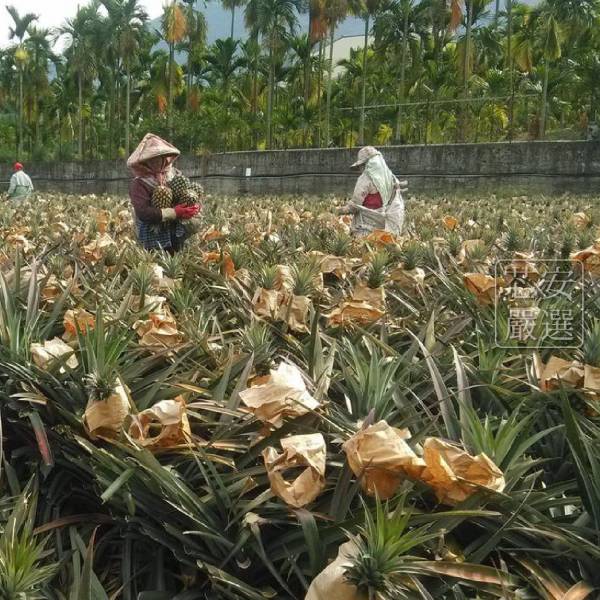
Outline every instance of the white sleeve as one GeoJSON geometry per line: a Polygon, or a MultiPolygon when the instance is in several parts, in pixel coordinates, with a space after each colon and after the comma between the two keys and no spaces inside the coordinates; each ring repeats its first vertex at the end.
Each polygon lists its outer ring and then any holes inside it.
{"type": "Polygon", "coordinates": [[[27,175],[28,187],[30,192],[32,192],[34,191],[34,187],[31,178],[28,176],[27,175]]]}
{"type": "Polygon", "coordinates": [[[8,188],[8,193],[9,197],[15,190],[16,186],[16,177],[17,176],[13,175],[10,180],[9,189],[8,188]]]}
{"type": "Polygon", "coordinates": [[[370,192],[372,185],[370,178],[364,172],[358,179],[356,183],[352,199],[352,202],[362,206],[365,199],[370,192]]]}

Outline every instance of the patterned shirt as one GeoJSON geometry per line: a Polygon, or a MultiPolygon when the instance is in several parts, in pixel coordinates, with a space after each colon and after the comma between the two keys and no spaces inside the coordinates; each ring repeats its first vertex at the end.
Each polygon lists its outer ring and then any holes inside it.
{"type": "Polygon", "coordinates": [[[135,214],[136,229],[139,243],[147,250],[163,250],[176,249],[184,242],[186,231],[181,221],[163,221],[161,209],[152,206],[152,188],[140,178],[136,178],[131,181],[129,192],[131,201],[135,214]]]}

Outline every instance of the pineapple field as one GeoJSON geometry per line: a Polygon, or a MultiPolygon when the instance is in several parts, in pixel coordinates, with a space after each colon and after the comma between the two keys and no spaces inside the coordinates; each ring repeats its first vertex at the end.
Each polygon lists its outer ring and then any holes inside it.
{"type": "MultiPolygon", "coordinates": [[[[179,254],[146,253],[136,243],[127,198],[41,194],[20,205],[4,204],[0,219],[0,599],[5,600],[210,600],[583,599],[600,598],[600,207],[594,198],[578,197],[409,198],[403,237],[378,231],[362,239],[351,237],[348,218],[336,214],[343,198],[208,198],[196,233],[179,254]]],[[[154,198],[157,206],[171,206],[169,191],[154,198]]]]}

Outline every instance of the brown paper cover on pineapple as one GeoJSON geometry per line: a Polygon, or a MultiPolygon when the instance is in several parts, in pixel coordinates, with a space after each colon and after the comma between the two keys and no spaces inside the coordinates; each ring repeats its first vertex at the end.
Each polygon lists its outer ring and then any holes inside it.
{"type": "Polygon", "coordinates": [[[322,274],[332,274],[341,279],[345,279],[348,274],[351,270],[351,263],[345,258],[331,255],[327,255],[318,251],[311,251],[308,256],[315,258],[318,262],[320,270],[322,274]]]}
{"type": "Polygon", "coordinates": [[[115,242],[108,234],[104,233],[99,235],[96,239],[83,247],[83,259],[91,263],[99,262],[103,257],[106,249],[112,246],[116,246],[115,242]]]}
{"type": "Polygon", "coordinates": [[[77,338],[77,331],[83,335],[85,335],[88,329],[92,331],[95,327],[95,316],[83,309],[79,308],[72,310],[67,310],[64,315],[63,324],[65,331],[63,338],[66,341],[71,341],[77,338]]]}
{"type": "Polygon", "coordinates": [[[294,365],[286,363],[281,363],[276,370],[272,370],[267,382],[247,389],[239,393],[242,402],[257,419],[279,429],[283,424],[285,418],[294,418],[308,413],[318,408],[321,404],[312,397],[308,391],[300,370],[294,365]]]}
{"type": "Polygon", "coordinates": [[[279,308],[283,298],[282,294],[278,290],[270,289],[258,288],[255,293],[252,302],[255,315],[264,318],[275,319],[279,312],[279,308]]]}
{"type": "Polygon", "coordinates": [[[406,270],[401,266],[392,270],[389,274],[389,279],[397,284],[401,287],[407,289],[414,289],[423,287],[424,285],[426,273],[420,266],[410,270],[406,270]]]}
{"type": "Polygon", "coordinates": [[[262,454],[273,493],[289,505],[295,508],[302,508],[315,500],[325,487],[326,453],[325,439],[321,433],[306,435],[299,435],[285,438],[280,441],[283,451],[280,455],[274,447],[267,447],[262,454]],[[285,478],[285,471],[296,467],[306,467],[295,480],[289,481],[285,478]]]}
{"type": "Polygon", "coordinates": [[[541,360],[537,357],[537,365],[540,387],[544,391],[550,391],[558,389],[563,385],[579,388],[583,385],[585,374],[584,365],[577,361],[569,361],[555,356],[551,356],[547,364],[540,367],[541,360]]]}
{"type": "Polygon", "coordinates": [[[165,449],[187,444],[191,438],[191,432],[185,399],[180,396],[175,399],[162,401],[132,417],[132,421],[129,427],[129,436],[142,446],[152,449],[165,449]]]}
{"type": "Polygon", "coordinates": [[[497,290],[498,290],[503,282],[499,279],[497,279],[488,275],[477,273],[468,273],[463,276],[463,279],[465,286],[469,292],[476,296],[478,302],[483,305],[490,305],[495,303],[497,290]]]}
{"type": "Polygon", "coordinates": [[[482,487],[499,493],[503,491],[505,486],[505,481],[502,471],[483,453],[473,457],[457,446],[436,438],[428,438],[423,445],[423,456],[426,466],[421,476],[422,481],[432,487],[439,502],[450,505],[458,504],[477,492],[482,487]]]}
{"type": "Polygon", "coordinates": [[[412,437],[407,429],[396,429],[383,420],[359,432],[346,441],[343,447],[350,467],[355,475],[360,479],[363,490],[370,495],[377,495],[382,499],[390,498],[395,494],[402,481],[407,478],[419,478],[425,466],[423,460],[416,455],[406,441],[412,437]]]}
{"type": "Polygon", "coordinates": [[[307,322],[309,309],[311,305],[311,299],[306,296],[299,296],[293,295],[290,299],[286,299],[280,304],[279,311],[279,319],[283,321],[289,326],[292,331],[299,333],[304,333],[310,331],[307,322]]]}
{"type": "Polygon", "coordinates": [[[462,242],[460,250],[457,259],[458,264],[463,264],[470,256],[473,251],[480,247],[485,247],[485,241],[481,239],[472,239],[470,240],[466,240],[462,242]]]}
{"type": "Polygon", "coordinates": [[[458,225],[458,221],[455,217],[451,216],[447,215],[449,216],[445,216],[442,220],[443,225],[445,229],[451,231],[455,229],[458,225]]]}
{"type": "Polygon", "coordinates": [[[86,431],[91,439],[106,439],[111,440],[117,438],[130,411],[130,406],[127,392],[123,383],[118,381],[112,393],[106,400],[94,401],[90,401],[87,406],[83,418],[83,423],[86,431]]]}
{"type": "Polygon", "coordinates": [[[572,215],[571,222],[578,230],[582,230],[588,227],[591,222],[591,218],[584,212],[579,212],[572,215]]]}
{"type": "Polygon", "coordinates": [[[352,323],[357,324],[369,324],[375,322],[384,316],[385,312],[379,309],[375,308],[370,304],[366,302],[360,302],[348,301],[335,308],[328,316],[328,321],[330,326],[338,326],[352,323]]]}
{"type": "Polygon", "coordinates": [[[571,261],[582,265],[584,271],[589,273],[595,277],[600,277],[600,241],[596,241],[595,244],[584,250],[573,253],[570,257],[571,261]]]}
{"type": "Polygon", "coordinates": [[[587,397],[592,400],[596,401],[600,400],[600,368],[589,365],[586,364],[584,368],[584,382],[583,386],[587,397]]]}
{"type": "Polygon", "coordinates": [[[177,324],[173,316],[166,310],[160,313],[151,313],[146,321],[139,321],[134,324],[133,328],[140,337],[139,344],[146,347],[160,349],[171,348],[182,343],[183,339],[183,335],[177,328],[177,324]]]}
{"type": "Polygon", "coordinates": [[[106,210],[98,210],[96,213],[96,221],[97,229],[100,234],[105,234],[107,230],[108,225],[110,221],[110,212],[106,210]]]}
{"type": "Polygon", "coordinates": [[[58,361],[66,355],[70,355],[65,364],[68,368],[73,369],[77,368],[79,364],[77,358],[73,353],[73,349],[60,338],[55,338],[41,343],[33,343],[30,348],[31,354],[34,364],[41,368],[46,368],[53,362],[58,361]]]}
{"type": "Polygon", "coordinates": [[[506,269],[506,281],[508,285],[517,277],[528,281],[534,283],[539,280],[540,274],[535,263],[535,256],[531,253],[515,252],[512,262],[506,269]]]}
{"type": "Polygon", "coordinates": [[[387,231],[379,229],[375,229],[367,236],[364,239],[365,242],[380,246],[384,246],[393,244],[397,244],[399,240],[391,233],[387,231]]]}
{"type": "Polygon", "coordinates": [[[368,600],[367,595],[361,594],[355,586],[346,582],[345,576],[347,569],[352,566],[352,559],[356,557],[358,549],[354,541],[348,541],[339,547],[337,558],[326,567],[312,582],[308,590],[305,600],[368,600]]]}

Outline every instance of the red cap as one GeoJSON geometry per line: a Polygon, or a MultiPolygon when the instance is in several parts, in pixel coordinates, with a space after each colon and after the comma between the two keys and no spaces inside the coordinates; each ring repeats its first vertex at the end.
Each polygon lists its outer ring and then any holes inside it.
{"type": "Polygon", "coordinates": [[[17,171],[23,170],[23,165],[20,163],[18,162],[14,164],[14,170],[17,171]]]}

